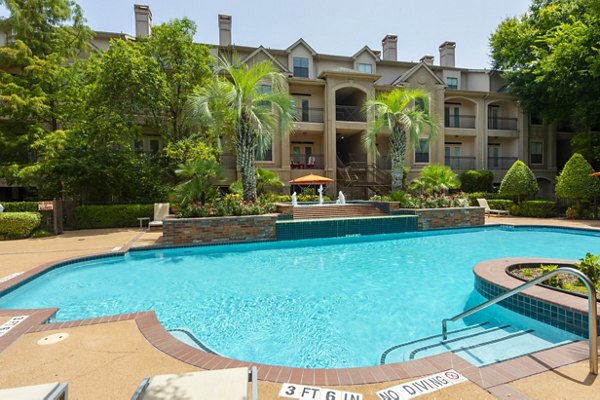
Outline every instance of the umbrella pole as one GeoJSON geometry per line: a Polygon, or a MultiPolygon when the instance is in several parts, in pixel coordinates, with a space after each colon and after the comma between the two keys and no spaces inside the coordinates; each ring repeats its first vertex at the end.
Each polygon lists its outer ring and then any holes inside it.
{"type": "Polygon", "coordinates": [[[323,184],[319,185],[319,190],[318,188],[319,196],[319,205],[323,205],[323,184]]]}

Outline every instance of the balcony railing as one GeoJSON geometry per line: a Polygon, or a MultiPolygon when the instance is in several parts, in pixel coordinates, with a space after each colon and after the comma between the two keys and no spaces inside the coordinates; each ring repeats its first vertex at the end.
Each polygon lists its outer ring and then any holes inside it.
{"type": "Polygon", "coordinates": [[[500,118],[488,117],[488,129],[495,130],[508,130],[517,131],[517,118],[500,118]]]}
{"type": "Polygon", "coordinates": [[[469,115],[447,115],[445,118],[445,128],[449,128],[475,129],[475,116],[469,115]]]}
{"type": "Polygon", "coordinates": [[[508,170],[512,165],[518,158],[516,157],[498,157],[488,156],[488,169],[493,170],[508,170]]]}
{"type": "Polygon", "coordinates": [[[320,123],[324,122],[323,112],[323,108],[297,108],[296,113],[296,122],[305,122],[320,123]]]}
{"type": "Polygon", "coordinates": [[[360,106],[354,106],[336,105],[336,121],[366,122],[366,118],[362,112],[360,106]]]}
{"type": "Polygon", "coordinates": [[[324,155],[308,154],[290,154],[290,165],[291,169],[324,169],[324,155]]]}
{"type": "Polygon", "coordinates": [[[454,171],[462,171],[475,169],[475,157],[469,156],[456,156],[458,157],[450,156],[451,157],[445,156],[445,165],[449,167],[454,171]]]}
{"type": "Polygon", "coordinates": [[[391,170],[392,163],[390,157],[378,157],[376,160],[376,166],[378,169],[385,170],[391,170]]]}

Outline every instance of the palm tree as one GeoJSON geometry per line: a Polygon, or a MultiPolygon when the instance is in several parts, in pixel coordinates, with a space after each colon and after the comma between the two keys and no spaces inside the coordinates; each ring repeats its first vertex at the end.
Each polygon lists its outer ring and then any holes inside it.
{"type": "Polygon", "coordinates": [[[455,173],[448,166],[436,164],[428,164],[421,172],[419,178],[412,181],[410,187],[412,190],[416,190],[427,193],[444,193],[451,189],[456,189],[460,187],[460,181],[455,173]]]}
{"type": "Polygon", "coordinates": [[[392,192],[402,189],[403,168],[407,149],[407,135],[409,136],[410,144],[414,147],[419,141],[420,136],[425,132],[425,128],[430,127],[429,140],[433,139],[437,131],[437,124],[429,114],[429,94],[422,89],[396,89],[390,92],[379,95],[373,100],[365,102],[364,111],[373,118],[368,128],[363,135],[363,144],[367,150],[377,154],[376,145],[377,136],[387,127],[391,132],[389,139],[390,140],[392,187],[392,192]]]}
{"type": "Polygon", "coordinates": [[[213,80],[190,99],[187,109],[187,117],[192,120],[205,119],[220,132],[225,133],[229,132],[236,150],[237,160],[241,173],[244,201],[253,201],[257,198],[256,173],[254,164],[256,153],[263,153],[271,146],[273,134],[277,130],[284,135],[290,132],[293,124],[294,110],[292,99],[288,92],[286,77],[274,68],[270,61],[265,61],[249,66],[234,59],[233,63],[223,59],[219,60],[213,80]]]}

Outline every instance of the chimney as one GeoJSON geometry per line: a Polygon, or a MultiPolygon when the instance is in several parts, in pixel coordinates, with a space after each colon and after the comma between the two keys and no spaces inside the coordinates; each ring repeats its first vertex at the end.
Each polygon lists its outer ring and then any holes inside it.
{"type": "Polygon", "coordinates": [[[427,65],[432,66],[434,63],[434,56],[429,55],[425,55],[419,60],[423,63],[427,65]]]}
{"type": "Polygon", "coordinates": [[[219,30],[219,46],[230,46],[232,43],[231,29],[232,21],[232,16],[228,15],[219,14],[218,18],[219,30]]]}
{"type": "Polygon", "coordinates": [[[134,5],[135,21],[135,32],[137,38],[143,38],[148,36],[151,34],[152,26],[152,14],[149,6],[145,5],[134,5]]]}
{"type": "Polygon", "coordinates": [[[455,68],[455,52],[456,42],[445,41],[439,48],[440,56],[440,66],[444,67],[448,67],[455,68]]]}
{"type": "Polygon", "coordinates": [[[397,61],[397,35],[392,34],[388,34],[383,38],[382,43],[383,56],[383,60],[397,61]]]}
{"type": "Polygon", "coordinates": [[[378,59],[381,59],[381,51],[377,50],[373,50],[373,52],[378,59]]]}

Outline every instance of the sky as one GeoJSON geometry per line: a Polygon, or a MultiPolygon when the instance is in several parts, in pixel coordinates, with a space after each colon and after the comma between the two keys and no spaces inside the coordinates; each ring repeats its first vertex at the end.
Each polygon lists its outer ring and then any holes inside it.
{"type": "MultiPolygon", "coordinates": [[[[531,0],[507,0],[499,1],[477,0],[458,0],[453,2],[438,0],[373,0],[369,1],[309,0],[298,1],[280,0],[138,0],[136,4],[145,4],[151,7],[154,25],[176,18],[189,17],[199,26],[195,41],[212,44],[218,44],[218,14],[228,14],[232,16],[232,40],[234,44],[255,47],[262,45],[267,48],[285,49],[301,37],[318,53],[351,56],[366,45],[375,50],[381,50],[381,40],[387,34],[398,34],[398,61],[418,61],[423,55],[434,55],[435,65],[439,63],[439,45],[446,41],[456,42],[456,66],[468,68],[490,68],[489,36],[505,18],[521,15],[526,12],[531,0]]],[[[95,30],[135,34],[133,8],[135,1],[123,0],[74,0],[82,6],[89,26],[95,30]]],[[[7,10],[0,7],[0,16],[7,16],[7,10]]]]}

